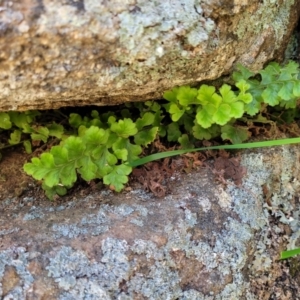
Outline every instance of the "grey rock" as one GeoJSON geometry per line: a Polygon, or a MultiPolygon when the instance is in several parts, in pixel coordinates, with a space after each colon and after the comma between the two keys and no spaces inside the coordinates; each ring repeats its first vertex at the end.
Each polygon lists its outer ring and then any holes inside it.
{"type": "MultiPolygon", "coordinates": [[[[251,288],[261,275],[267,272],[272,273],[272,268],[275,262],[269,251],[272,241],[268,236],[270,229],[269,217],[274,214],[280,218],[280,223],[290,227],[289,247],[294,247],[299,235],[299,222],[300,208],[291,200],[299,191],[299,146],[288,146],[252,151],[247,151],[242,154],[242,163],[247,169],[247,174],[239,187],[231,183],[226,187],[216,183],[213,175],[209,169],[200,169],[190,174],[180,176],[180,180],[175,181],[171,194],[162,199],[158,199],[151,195],[141,191],[135,190],[118,194],[110,193],[96,193],[84,199],[79,197],[71,202],[64,205],[64,209],[54,209],[51,202],[41,207],[16,207],[14,212],[5,210],[6,201],[2,202],[3,212],[0,217],[0,298],[5,299],[157,299],[203,300],[264,299],[253,292],[251,288]],[[272,208],[264,201],[263,185],[267,185],[271,191],[272,208]],[[103,198],[106,204],[100,204],[103,198]]],[[[275,225],[273,229],[281,233],[281,228],[275,225]]]]}

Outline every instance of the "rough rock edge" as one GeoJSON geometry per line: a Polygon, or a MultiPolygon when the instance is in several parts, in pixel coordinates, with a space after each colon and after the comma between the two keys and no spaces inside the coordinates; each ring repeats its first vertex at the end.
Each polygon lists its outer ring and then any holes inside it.
{"type": "Polygon", "coordinates": [[[51,109],[67,106],[102,105],[161,98],[163,92],[177,85],[192,84],[204,80],[212,80],[230,72],[236,63],[240,62],[256,71],[262,68],[267,61],[283,58],[284,50],[298,19],[300,0],[272,1],[244,1],[240,2],[224,1],[220,5],[215,1],[200,1],[197,7],[193,1],[171,1],[162,2],[158,5],[148,1],[110,1],[105,5],[97,1],[90,0],[80,1],[81,5],[75,5],[73,1],[28,0],[24,2],[4,1],[0,9],[1,22],[0,27],[0,111],[40,109],[51,109]]]}
{"type": "MultiPolygon", "coordinates": [[[[129,194],[116,196],[106,192],[101,193],[103,198],[119,198],[119,205],[101,205],[99,210],[82,216],[81,221],[76,223],[62,218],[59,223],[52,224],[51,219],[58,213],[72,214],[72,203],[54,209],[51,205],[47,208],[32,207],[29,212],[17,211],[10,215],[10,221],[3,216],[1,221],[2,249],[0,253],[0,273],[3,288],[3,276],[10,268],[14,268],[18,278],[17,283],[6,295],[2,295],[2,290],[0,284],[0,295],[6,299],[22,299],[52,288],[58,293],[49,292],[47,299],[129,299],[194,299],[214,300],[235,299],[258,299],[249,291],[250,283],[246,280],[245,271],[255,277],[271,268],[271,261],[266,250],[268,221],[267,207],[263,200],[262,184],[271,185],[273,193],[272,200],[274,213],[281,217],[282,222],[291,226],[293,234],[289,242],[292,248],[299,236],[299,206],[296,210],[289,201],[299,190],[299,146],[273,148],[268,150],[245,153],[242,160],[249,172],[241,188],[230,185],[225,191],[219,186],[209,188],[208,183],[211,179],[202,172],[187,176],[183,186],[176,190],[161,203],[149,195],[135,191],[129,194]],[[175,254],[182,251],[188,259],[194,259],[204,265],[205,272],[217,272],[222,280],[229,274],[231,278],[217,294],[204,294],[194,289],[180,287],[180,277],[175,254]],[[164,203],[170,203],[183,212],[176,215],[176,222],[167,222],[162,226],[167,237],[166,241],[156,240],[135,239],[134,235],[126,240],[118,237],[120,233],[112,231],[115,223],[120,224],[124,222],[139,227],[147,223],[156,206],[168,208],[164,203]],[[215,239],[212,245],[205,235],[201,240],[193,239],[191,231],[199,225],[205,225],[214,206],[216,200],[224,212],[225,222],[219,226],[219,231],[210,233],[215,239]],[[8,245],[4,239],[19,233],[23,229],[12,224],[21,218],[26,222],[35,222],[41,225],[41,232],[35,236],[36,241],[25,243],[12,239],[8,245]],[[38,252],[42,247],[33,243],[44,241],[43,222],[50,228],[47,234],[52,233],[50,240],[57,241],[56,245],[52,243],[47,252],[38,252]],[[143,272],[135,271],[135,267],[139,268],[138,257],[144,257],[149,265],[148,275],[144,277],[143,272]],[[32,265],[36,264],[46,268],[45,278],[35,278],[35,270],[32,265]],[[196,195],[199,207],[203,207],[205,212],[197,213],[189,200],[196,195]],[[83,242],[94,237],[96,246],[92,249],[84,250],[83,242]],[[261,233],[254,245],[253,239],[257,231],[261,233]],[[103,237],[101,244],[96,242],[98,237],[103,237]],[[125,285],[126,289],[122,291],[120,287],[125,285]],[[250,252],[253,259],[249,262],[250,252]],[[286,218],[289,213],[293,218],[286,218]]],[[[91,201],[95,195],[87,198],[74,200],[84,203],[91,201]]]]}

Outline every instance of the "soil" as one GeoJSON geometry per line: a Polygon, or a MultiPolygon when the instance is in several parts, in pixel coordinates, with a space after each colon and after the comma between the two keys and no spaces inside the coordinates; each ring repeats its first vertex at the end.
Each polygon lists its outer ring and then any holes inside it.
{"type": "Polygon", "coordinates": [[[41,194],[38,190],[37,184],[34,179],[26,175],[23,169],[24,163],[28,160],[29,156],[25,153],[23,149],[19,147],[7,149],[4,151],[2,151],[2,158],[0,162],[0,202],[8,198],[12,198],[24,196],[30,196],[30,192],[31,193],[40,198],[41,194]]]}
{"type": "MultiPolygon", "coordinates": [[[[2,158],[0,161],[0,212],[2,207],[1,202],[7,199],[14,199],[13,203],[21,202],[26,197],[35,197],[35,205],[42,205],[44,204],[49,205],[49,200],[45,195],[39,183],[34,179],[23,171],[23,165],[31,159],[32,155],[26,154],[23,147],[15,147],[8,150],[2,151],[2,158]]],[[[75,195],[85,196],[95,190],[95,186],[91,186],[84,182],[80,182],[64,197],[58,197],[52,202],[54,206],[70,201],[75,195]]]]}

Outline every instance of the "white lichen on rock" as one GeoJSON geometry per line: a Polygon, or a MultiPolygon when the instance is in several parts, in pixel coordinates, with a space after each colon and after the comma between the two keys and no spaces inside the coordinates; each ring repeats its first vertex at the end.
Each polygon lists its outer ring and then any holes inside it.
{"type": "MultiPolygon", "coordinates": [[[[258,275],[272,268],[272,259],[267,251],[272,242],[269,238],[268,212],[270,211],[292,229],[291,246],[295,246],[299,230],[299,208],[293,210],[292,197],[299,192],[299,156],[297,147],[284,147],[257,152],[246,153],[242,155],[242,163],[248,171],[241,187],[230,185],[221,193],[209,172],[202,170],[185,176],[179,184],[175,184],[173,193],[163,199],[157,199],[139,191],[117,196],[112,193],[100,193],[103,198],[111,201],[110,205],[102,204],[87,210],[82,209],[80,204],[94,200],[91,194],[88,200],[79,198],[76,210],[71,203],[55,209],[36,207],[30,210],[30,215],[37,216],[36,212],[43,214],[43,221],[39,218],[22,218],[28,212],[24,211],[14,218],[14,224],[0,232],[3,239],[13,236],[22,237],[22,231],[26,239],[24,243],[28,248],[18,247],[0,251],[0,277],[3,277],[7,268],[15,268],[20,281],[4,295],[0,288],[0,297],[7,296],[16,299],[24,299],[29,288],[33,289],[33,283],[40,279],[29,266],[32,262],[41,263],[40,269],[46,271],[45,280],[52,280],[60,299],[133,299],[137,294],[141,299],[220,300],[245,299],[258,300],[256,296],[249,291],[250,283],[245,274],[258,275]],[[264,201],[261,185],[270,185],[272,207],[268,207],[264,201]],[[28,228],[37,231],[29,238],[34,241],[30,244],[28,237],[31,233],[25,230],[31,224],[39,224],[40,228],[36,229],[36,225],[28,228]],[[19,230],[18,220],[22,221],[22,230],[19,230]]],[[[281,228],[274,226],[274,231],[280,232],[281,228]]],[[[17,243],[23,244],[22,239],[17,243]]]]}

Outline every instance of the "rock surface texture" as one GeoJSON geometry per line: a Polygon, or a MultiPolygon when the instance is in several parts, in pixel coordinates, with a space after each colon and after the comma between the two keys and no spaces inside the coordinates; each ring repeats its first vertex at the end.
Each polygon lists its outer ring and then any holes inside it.
{"type": "Polygon", "coordinates": [[[235,64],[239,62],[255,70],[259,69],[268,61],[282,58],[288,40],[300,14],[300,0],[242,0],[238,1],[192,0],[160,1],[132,0],[125,1],[115,0],[109,1],[87,0],[1,0],[0,5],[0,111],[39,109],[50,109],[68,106],[115,104],[128,101],[141,101],[149,99],[159,99],[164,91],[177,85],[191,84],[204,80],[215,79],[230,72],[235,64]]]}
{"type": "Polygon", "coordinates": [[[138,190],[116,195],[107,190],[57,206],[50,202],[42,207],[35,205],[35,198],[24,198],[17,207],[9,208],[13,198],[1,202],[0,233],[0,299],[145,299],[215,300],[296,299],[290,286],[285,288],[285,294],[280,294],[274,269],[278,269],[280,248],[285,247],[288,241],[293,248],[300,234],[299,225],[300,208],[297,196],[300,190],[299,161],[299,146],[291,146],[244,153],[241,160],[248,172],[240,188],[231,184],[224,188],[215,183],[213,176],[207,168],[181,177],[180,182],[175,182],[173,192],[162,200],[138,190]],[[269,253],[273,242],[272,232],[290,233],[285,245],[275,244],[275,257],[269,253]],[[275,216],[279,224],[271,224],[270,216],[275,216]],[[266,285],[267,289],[259,292],[259,285],[266,285]]]}

